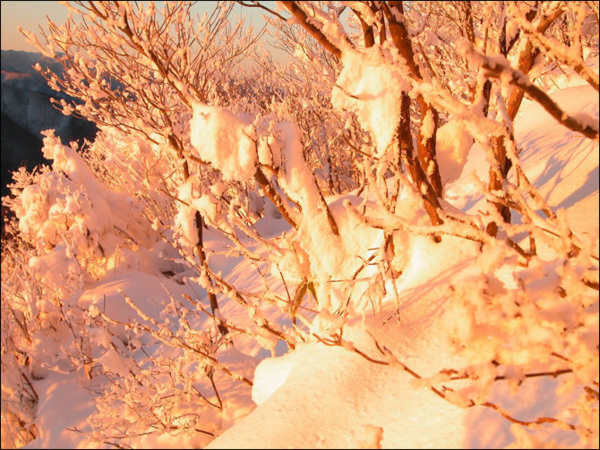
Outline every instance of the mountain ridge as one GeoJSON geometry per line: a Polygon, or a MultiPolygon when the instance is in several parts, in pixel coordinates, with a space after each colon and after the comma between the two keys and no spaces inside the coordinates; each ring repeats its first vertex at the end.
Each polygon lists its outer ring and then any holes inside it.
{"type": "Polygon", "coordinates": [[[44,78],[32,67],[37,63],[58,73],[62,72],[62,66],[58,62],[39,53],[10,50],[1,50],[1,99],[2,129],[1,152],[2,156],[1,187],[2,196],[10,194],[7,186],[12,180],[11,172],[25,165],[30,171],[37,165],[50,162],[42,156],[42,138],[41,131],[48,129],[55,129],[57,134],[64,142],[81,141],[85,138],[91,139],[95,136],[97,129],[93,123],[71,116],[65,116],[50,103],[51,98],[68,98],[64,94],[52,90],[44,78]]]}

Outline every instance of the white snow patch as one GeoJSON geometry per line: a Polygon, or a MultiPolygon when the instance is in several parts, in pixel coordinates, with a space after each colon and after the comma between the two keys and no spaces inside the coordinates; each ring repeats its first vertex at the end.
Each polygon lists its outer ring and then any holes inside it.
{"type": "Polygon", "coordinates": [[[253,139],[254,131],[252,124],[245,121],[225,108],[209,106],[197,103],[193,107],[193,117],[191,121],[191,140],[192,144],[198,152],[201,159],[212,164],[217,169],[222,172],[223,176],[226,180],[233,180],[244,181],[249,179],[254,175],[257,158],[257,150],[253,139]]]}

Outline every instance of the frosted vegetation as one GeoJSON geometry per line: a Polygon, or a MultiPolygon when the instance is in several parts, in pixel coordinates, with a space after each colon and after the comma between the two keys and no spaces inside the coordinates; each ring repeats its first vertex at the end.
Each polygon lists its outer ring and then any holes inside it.
{"type": "Polygon", "coordinates": [[[53,165],[15,173],[10,196],[2,200],[15,214],[2,245],[2,447],[10,447],[290,447],[571,447],[598,448],[599,334],[598,281],[598,2],[278,2],[274,11],[257,2],[237,2],[265,10],[274,42],[293,57],[288,64],[275,63],[261,48],[264,35],[233,21],[232,2],[219,3],[211,14],[195,18],[190,2],[63,2],[72,14],[64,25],[48,22],[40,35],[22,30],[43,54],[62,63],[61,75],[37,67],[52,87],[80,101],[56,100],[61,111],[93,121],[100,131],[81,153],[46,130],[43,153],[53,165]]]}

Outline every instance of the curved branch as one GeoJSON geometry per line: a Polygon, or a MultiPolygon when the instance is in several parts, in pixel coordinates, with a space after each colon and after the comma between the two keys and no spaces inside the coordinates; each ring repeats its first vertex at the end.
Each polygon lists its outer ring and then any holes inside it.
{"type": "MultiPolygon", "coordinates": [[[[341,335],[334,336],[334,339],[324,338],[314,333],[312,335],[320,342],[327,346],[338,346],[355,353],[371,363],[387,366],[397,365],[404,371],[414,378],[420,380],[424,379],[418,373],[399,360],[385,347],[381,347],[376,340],[375,344],[380,353],[387,358],[382,360],[371,357],[364,352],[355,347],[353,343],[342,339],[341,335]]],[[[567,422],[557,419],[549,417],[540,417],[532,421],[526,421],[517,419],[512,416],[503,408],[491,402],[477,403],[472,400],[468,400],[466,404],[466,408],[478,406],[483,406],[494,410],[511,422],[529,427],[546,423],[556,424],[571,430],[576,430],[575,426],[567,422]]],[[[574,372],[570,369],[566,369],[549,372],[538,372],[523,375],[525,378],[554,377],[574,372]]],[[[455,404],[447,395],[454,390],[444,386],[438,389],[434,386],[429,386],[429,390],[444,400],[449,402],[455,404]]],[[[494,381],[506,380],[507,378],[503,376],[496,376],[494,381]]],[[[457,380],[463,378],[454,378],[457,380]]]]}
{"type": "Polygon", "coordinates": [[[262,9],[273,15],[281,20],[285,22],[288,20],[277,12],[272,9],[265,6],[261,4],[257,1],[247,2],[239,0],[235,2],[242,6],[250,8],[257,8],[262,9]]]}
{"type": "Polygon", "coordinates": [[[543,91],[532,83],[529,78],[523,73],[507,65],[494,62],[491,58],[481,55],[483,59],[482,67],[487,70],[487,75],[494,78],[506,77],[507,73],[510,78],[510,83],[520,88],[533,99],[538,103],[554,118],[560,123],[573,131],[578,132],[591,139],[598,140],[599,136],[599,130],[590,124],[585,124],[567,113],[557,104],[543,91]]]}
{"type": "MultiPolygon", "coordinates": [[[[341,49],[332,42],[321,29],[314,24],[314,22],[299,5],[297,1],[282,1],[281,3],[287,8],[298,21],[302,27],[306,29],[324,48],[338,58],[340,58],[342,54],[341,49]]],[[[346,35],[344,39],[349,46],[353,47],[353,45],[346,35]]]]}

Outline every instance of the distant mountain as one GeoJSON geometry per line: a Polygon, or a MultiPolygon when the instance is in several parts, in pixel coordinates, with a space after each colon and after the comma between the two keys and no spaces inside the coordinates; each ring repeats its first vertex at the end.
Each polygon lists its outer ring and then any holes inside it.
{"type": "Polygon", "coordinates": [[[46,163],[50,163],[41,154],[40,149],[42,145],[42,139],[15,123],[10,116],[2,112],[1,115],[1,131],[0,139],[2,151],[1,154],[1,165],[3,169],[1,175],[1,181],[3,190],[2,194],[5,195],[4,189],[10,180],[10,176],[4,168],[11,167],[17,168],[25,164],[29,171],[41,162],[46,163]],[[12,152],[4,151],[10,148],[19,150],[12,152]]]}
{"type": "Polygon", "coordinates": [[[42,136],[40,132],[47,129],[54,129],[64,142],[94,137],[97,131],[94,124],[71,116],[65,116],[50,103],[50,98],[68,98],[63,94],[52,90],[47,84],[45,79],[31,67],[37,63],[60,73],[63,67],[54,60],[40,54],[21,51],[1,50],[1,109],[2,131],[1,146],[2,166],[1,170],[2,196],[9,194],[6,185],[10,179],[10,173],[24,164],[30,169],[43,162],[49,163],[41,156],[42,136]]]}
{"type": "Polygon", "coordinates": [[[35,53],[22,51],[2,50],[1,53],[0,62],[2,75],[1,76],[2,83],[6,83],[16,87],[44,93],[51,95],[57,96],[61,95],[49,87],[44,79],[33,67],[37,62],[44,67],[50,68],[54,73],[62,73],[62,68],[61,64],[50,58],[45,57],[39,53],[35,53]]]}

